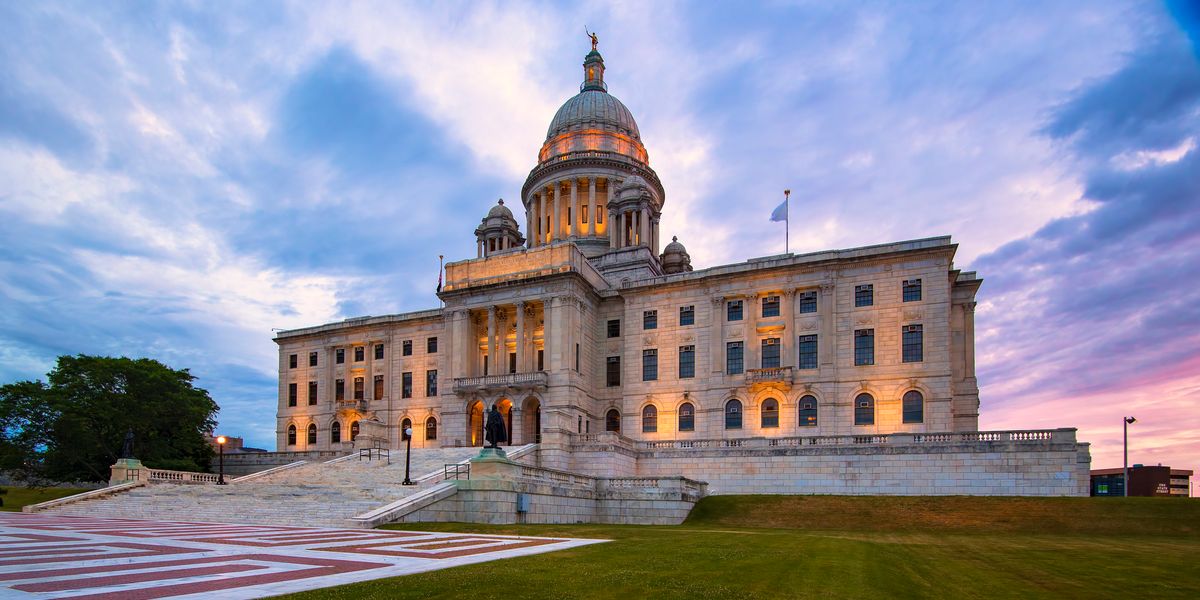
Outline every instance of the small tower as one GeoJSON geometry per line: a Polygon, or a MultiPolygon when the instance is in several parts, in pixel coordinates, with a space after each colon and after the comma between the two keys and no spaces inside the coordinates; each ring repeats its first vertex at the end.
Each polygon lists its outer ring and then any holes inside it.
{"type": "Polygon", "coordinates": [[[517,222],[512,213],[504,204],[504,200],[500,198],[496,206],[492,207],[475,232],[477,240],[477,257],[483,258],[499,252],[521,247],[525,241],[520,232],[517,222]]]}
{"type": "Polygon", "coordinates": [[[693,271],[690,261],[690,256],[683,245],[679,243],[677,237],[673,235],[672,240],[665,248],[663,253],[660,258],[664,273],[671,274],[689,272],[693,271]]]}
{"type": "Polygon", "coordinates": [[[604,81],[604,62],[602,56],[595,48],[586,55],[583,65],[585,78],[580,87],[580,91],[595,90],[606,92],[607,87],[604,81]]]}

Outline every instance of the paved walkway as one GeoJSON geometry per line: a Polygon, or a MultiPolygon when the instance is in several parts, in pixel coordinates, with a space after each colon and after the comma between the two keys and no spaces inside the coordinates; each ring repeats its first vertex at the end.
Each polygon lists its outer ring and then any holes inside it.
{"type": "Polygon", "coordinates": [[[60,516],[0,512],[0,597],[29,598],[55,597],[135,600],[170,597],[255,598],[433,570],[472,563],[557,550],[604,541],[596,540],[348,529],[332,529],[60,516]]]}

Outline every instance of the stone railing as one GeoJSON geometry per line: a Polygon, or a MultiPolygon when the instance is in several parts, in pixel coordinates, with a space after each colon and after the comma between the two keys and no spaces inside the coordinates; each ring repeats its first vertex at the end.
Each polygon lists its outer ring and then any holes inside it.
{"type": "Polygon", "coordinates": [[[194,472],[175,471],[156,469],[147,469],[148,475],[147,480],[151,483],[169,483],[192,484],[216,484],[219,478],[218,474],[194,472]]]}
{"type": "Polygon", "coordinates": [[[639,450],[715,448],[745,447],[751,448],[826,446],[887,445],[923,445],[949,443],[999,442],[1006,443],[1047,442],[1076,443],[1075,428],[1048,430],[1026,430],[979,432],[900,433],[886,434],[793,437],[767,438],[763,437],[722,439],[644,441],[634,442],[639,450]]]}
{"type": "Polygon", "coordinates": [[[520,477],[530,481],[560,485],[566,485],[580,487],[595,488],[597,478],[576,473],[526,465],[520,465],[520,477]]]}
{"type": "Polygon", "coordinates": [[[685,495],[689,495],[697,500],[707,494],[707,484],[680,476],[673,476],[669,477],[631,477],[609,478],[599,479],[600,486],[609,490],[645,491],[650,490],[661,491],[678,490],[685,495]]]}
{"type": "Polygon", "coordinates": [[[363,399],[350,399],[344,398],[339,400],[335,400],[335,404],[337,408],[343,410],[347,409],[352,410],[363,411],[367,410],[368,404],[367,400],[363,399]]]}
{"type": "Polygon", "coordinates": [[[791,366],[770,368],[758,369],[749,369],[745,371],[745,380],[747,384],[763,384],[780,383],[788,385],[792,384],[793,380],[793,370],[791,366]]]}
{"type": "Polygon", "coordinates": [[[545,389],[548,384],[548,374],[542,370],[537,372],[513,373],[475,377],[455,378],[453,384],[454,393],[466,393],[483,390],[524,389],[545,389]]]}
{"type": "Polygon", "coordinates": [[[27,513],[39,512],[51,508],[90,499],[100,498],[128,491],[146,485],[142,480],[130,482],[92,490],[72,495],[22,507],[22,512],[27,513]]]}

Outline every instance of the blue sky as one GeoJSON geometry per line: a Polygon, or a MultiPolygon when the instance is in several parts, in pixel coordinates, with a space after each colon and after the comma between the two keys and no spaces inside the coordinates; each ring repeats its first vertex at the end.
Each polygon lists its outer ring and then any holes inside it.
{"type": "Polygon", "coordinates": [[[662,232],[680,236],[700,268],[782,251],[782,226],[765,220],[787,186],[793,190],[792,250],[807,251],[949,234],[960,244],[957,265],[983,275],[977,329],[984,429],[1079,426],[1098,467],[1119,464],[1121,415],[1138,415],[1132,452],[1137,461],[1195,467],[1200,441],[1200,165],[1200,13],[1192,2],[882,3],[770,2],[747,6],[733,3],[135,3],[37,2],[0,6],[0,381],[42,377],[59,353],[146,355],[192,371],[222,407],[220,430],[272,448],[277,357],[270,330],[436,306],[437,254],[460,260],[474,253],[473,227],[498,197],[516,200],[555,110],[578,89],[587,27],[599,33],[610,90],[632,110],[667,193],[662,232]]]}

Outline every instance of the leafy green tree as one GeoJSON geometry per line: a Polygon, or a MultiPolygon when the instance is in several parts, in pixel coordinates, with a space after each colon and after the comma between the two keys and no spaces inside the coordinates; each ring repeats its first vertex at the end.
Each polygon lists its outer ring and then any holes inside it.
{"type": "Polygon", "coordinates": [[[175,370],[154,360],[77,355],[60,357],[54,369],[48,375],[48,386],[38,382],[20,382],[0,388],[0,427],[4,427],[2,451],[11,451],[12,456],[0,455],[0,460],[31,465],[38,475],[57,481],[108,479],[110,467],[116,460],[128,429],[135,434],[134,455],[149,467],[199,471],[208,469],[212,452],[205,435],[214,428],[218,407],[205,390],[193,386],[194,377],[185,369],[175,370]],[[3,420],[8,413],[14,414],[7,422],[3,420]]]}

